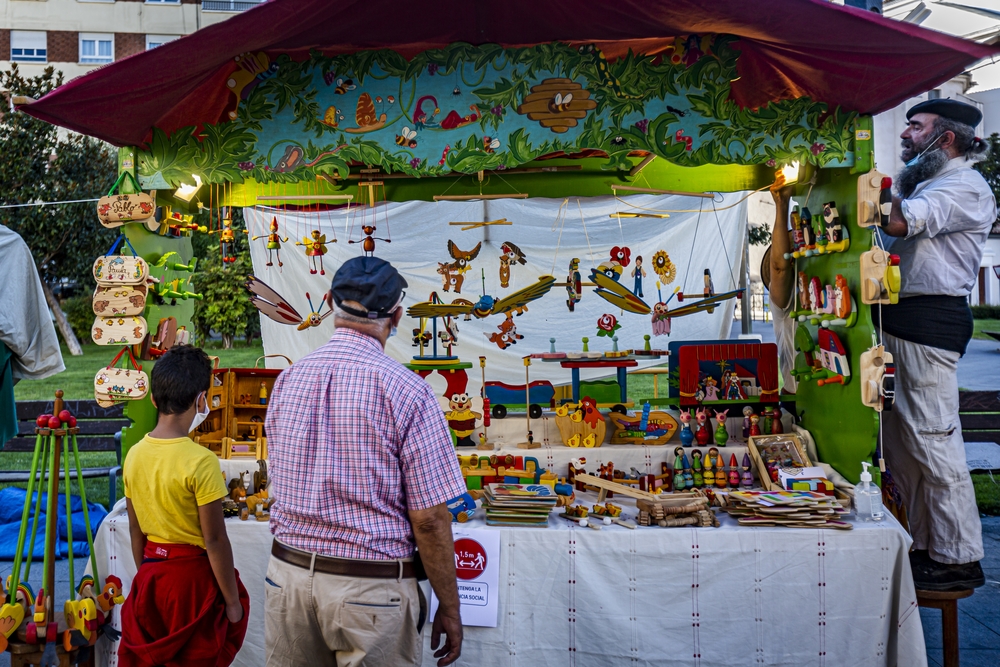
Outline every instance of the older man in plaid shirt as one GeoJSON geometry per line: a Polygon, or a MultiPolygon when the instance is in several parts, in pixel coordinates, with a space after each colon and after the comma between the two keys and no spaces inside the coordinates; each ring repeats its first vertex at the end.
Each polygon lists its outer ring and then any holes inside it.
{"type": "Polygon", "coordinates": [[[419,665],[426,605],[416,581],[424,570],[440,602],[432,627],[432,648],[437,648],[442,632],[447,638],[435,654],[439,665],[452,664],[460,655],[462,636],[448,501],[466,491],[443,413],[429,385],[383,352],[402,315],[401,300],[406,282],[388,262],[369,256],[345,262],[335,275],[328,298],[335,309],[335,332],[330,341],[286,370],[276,381],[266,420],[273,490],[276,501],[271,511],[271,530],[275,538],[265,583],[266,601],[265,641],[268,666],[419,665]]]}

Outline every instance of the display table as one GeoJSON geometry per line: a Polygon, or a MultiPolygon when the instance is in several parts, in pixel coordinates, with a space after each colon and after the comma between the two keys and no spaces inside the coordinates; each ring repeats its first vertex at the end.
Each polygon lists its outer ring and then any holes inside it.
{"type": "MultiPolygon", "coordinates": [[[[880,524],[856,524],[852,531],[741,527],[723,514],[720,528],[641,528],[630,530],[614,525],[595,531],[552,516],[548,528],[486,528],[480,512],[465,526],[501,531],[499,628],[466,627],[461,664],[479,667],[521,665],[632,665],[636,664],[717,665],[894,665],[920,667],[928,664],[907,554],[911,539],[891,517],[880,524]]],[[[264,666],[264,579],[272,541],[267,522],[226,520],[237,568],[251,596],[251,615],[245,643],[234,664],[241,667],[264,666]]],[[[129,546],[128,518],[122,500],[103,523],[94,543],[101,576],[119,575],[127,595],[135,569],[129,546]]],[[[98,665],[117,665],[116,646],[102,639],[98,644],[98,665]]],[[[424,665],[433,665],[429,626],[425,630],[424,665]]],[[[636,508],[627,498],[614,499],[634,516],[636,508]]]]}

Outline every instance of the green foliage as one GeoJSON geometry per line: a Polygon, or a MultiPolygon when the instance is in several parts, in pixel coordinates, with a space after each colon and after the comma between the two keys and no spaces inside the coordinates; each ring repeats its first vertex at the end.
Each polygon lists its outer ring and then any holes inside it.
{"type": "MultiPolygon", "coordinates": [[[[56,127],[20,112],[0,113],[0,203],[8,205],[44,201],[60,201],[95,198],[107,193],[117,176],[117,160],[109,146],[96,140],[76,134],[60,137],[56,127]]],[[[58,278],[76,279],[87,289],[93,287],[92,266],[94,257],[107,251],[117,234],[116,230],[107,230],[96,223],[95,202],[0,210],[0,222],[20,234],[31,250],[42,279],[48,282],[58,278]]],[[[0,89],[9,90],[12,95],[25,95],[38,98],[62,83],[62,75],[49,66],[41,75],[30,78],[23,77],[15,63],[8,70],[0,73],[0,89]]]]}
{"type": "MultiPolygon", "coordinates": [[[[989,151],[985,159],[974,164],[973,168],[980,172],[989,185],[995,197],[1000,198],[1000,135],[993,132],[987,140],[990,146],[989,151]]],[[[992,233],[1000,233],[1000,215],[993,228],[992,233]]]]}
{"type": "Polygon", "coordinates": [[[1000,306],[994,305],[979,305],[977,306],[972,306],[971,308],[974,319],[1000,319],[1000,306]]]}
{"type": "Polygon", "coordinates": [[[752,245],[758,245],[767,246],[771,241],[771,232],[765,225],[755,226],[750,226],[748,231],[749,235],[749,243],[752,245]]]}
{"type": "Polygon", "coordinates": [[[87,343],[91,340],[90,336],[95,317],[92,302],[92,295],[88,293],[63,300],[60,305],[73,331],[81,343],[87,343]]]}
{"type": "MultiPolygon", "coordinates": [[[[259,333],[259,315],[243,285],[253,269],[244,234],[238,232],[236,236],[236,262],[223,264],[217,245],[200,247],[204,254],[199,261],[199,270],[193,277],[195,291],[203,295],[203,300],[196,301],[192,323],[201,341],[208,339],[212,331],[222,336],[224,348],[230,349],[234,337],[245,336],[248,341],[259,333]]],[[[241,213],[237,208],[234,212],[234,230],[244,227],[241,213]]]]}
{"type": "Polygon", "coordinates": [[[996,480],[992,474],[977,473],[971,475],[973,483],[978,509],[982,515],[993,516],[1000,516],[1000,483],[996,480]]]}

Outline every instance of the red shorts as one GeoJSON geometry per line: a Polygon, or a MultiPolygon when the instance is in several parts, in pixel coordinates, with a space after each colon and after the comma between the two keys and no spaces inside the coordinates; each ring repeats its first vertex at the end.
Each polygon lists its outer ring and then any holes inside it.
{"type": "Polygon", "coordinates": [[[206,550],[196,546],[147,542],[143,561],[132,583],[131,590],[122,608],[122,635],[118,655],[121,667],[228,667],[241,647],[246,632],[249,613],[249,596],[237,573],[236,577],[240,600],[244,609],[244,617],[234,625],[227,620],[225,602],[211,567],[206,550]]]}

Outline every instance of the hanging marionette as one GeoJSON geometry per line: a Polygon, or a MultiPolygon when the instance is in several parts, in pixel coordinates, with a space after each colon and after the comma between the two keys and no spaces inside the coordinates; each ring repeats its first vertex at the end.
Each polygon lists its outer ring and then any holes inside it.
{"type": "Polygon", "coordinates": [[[300,245],[305,247],[305,254],[309,257],[310,274],[316,274],[318,265],[318,273],[325,276],[325,271],[323,267],[323,257],[327,252],[327,239],[325,234],[321,234],[320,230],[313,229],[311,233],[310,237],[303,237],[302,242],[296,242],[296,245],[300,245]]]}
{"type": "MultiPolygon", "coordinates": [[[[280,255],[281,243],[290,240],[286,237],[282,238],[278,232],[278,223],[276,217],[273,217],[269,227],[270,232],[267,236],[266,248],[267,258],[266,266],[270,267],[273,266],[272,259],[272,250],[275,258],[278,260],[278,266],[282,268],[283,264],[280,259],[280,255]]],[[[255,241],[264,236],[262,235],[256,235],[251,238],[255,241]]]]}
{"type": "Polygon", "coordinates": [[[219,230],[214,230],[208,233],[219,233],[220,250],[221,260],[224,265],[236,262],[235,249],[235,236],[232,227],[232,220],[227,216],[221,220],[221,225],[219,230]]]}
{"type": "Polygon", "coordinates": [[[357,219],[357,211],[361,210],[360,228],[365,236],[360,240],[349,239],[348,244],[361,243],[364,256],[374,256],[375,246],[375,240],[391,243],[391,235],[388,228],[388,212],[386,208],[385,221],[387,236],[383,238],[373,236],[377,232],[376,219],[376,203],[375,186],[382,186],[384,202],[384,183],[380,181],[359,182],[359,194],[363,192],[362,188],[367,186],[368,194],[368,207],[371,211],[372,216],[370,222],[366,218],[364,206],[357,206],[348,237],[353,236],[354,223],[357,219]]]}
{"type": "Polygon", "coordinates": [[[522,251],[514,244],[510,242],[505,242],[501,245],[500,266],[499,271],[500,285],[503,289],[508,287],[511,273],[511,265],[515,263],[525,265],[526,259],[522,251]]]}

